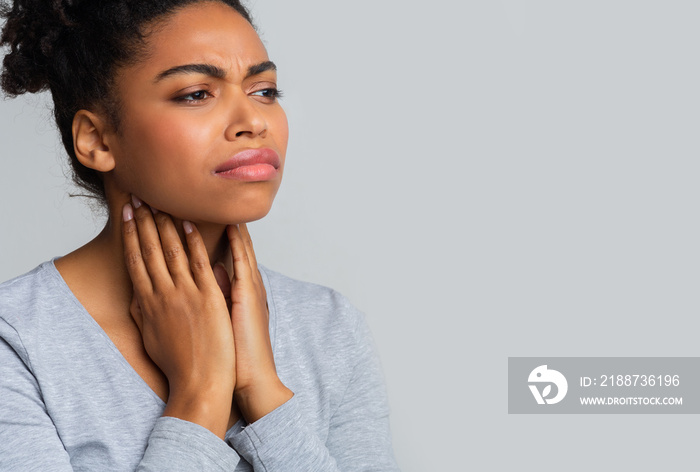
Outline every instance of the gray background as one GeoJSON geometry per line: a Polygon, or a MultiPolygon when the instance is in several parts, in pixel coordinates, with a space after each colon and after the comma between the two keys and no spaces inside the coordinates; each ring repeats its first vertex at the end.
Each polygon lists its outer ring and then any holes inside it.
{"type": "MultiPolygon", "coordinates": [[[[469,470],[689,470],[697,468],[697,416],[685,415],[507,415],[507,356],[697,356],[700,267],[698,205],[699,39],[697,1],[531,1],[300,0],[250,1],[271,55],[278,65],[292,132],[284,184],[270,216],[252,228],[260,260],[280,272],[337,288],[368,314],[382,356],[392,408],[396,455],[404,471],[469,470]]],[[[68,199],[61,154],[43,98],[1,103],[3,162],[0,185],[3,206],[0,239],[0,279],[10,278],[87,241],[102,224],[78,199],[68,199]]]]}

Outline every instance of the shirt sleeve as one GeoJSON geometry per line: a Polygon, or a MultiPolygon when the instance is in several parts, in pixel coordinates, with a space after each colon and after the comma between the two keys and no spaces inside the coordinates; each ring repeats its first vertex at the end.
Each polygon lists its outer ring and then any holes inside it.
{"type": "Polygon", "coordinates": [[[173,417],[162,417],[157,420],[148,442],[148,446],[141,462],[136,470],[140,472],[173,471],[171,472],[212,471],[230,472],[234,470],[240,459],[237,453],[212,432],[202,426],[173,417]]]}
{"type": "Polygon", "coordinates": [[[238,433],[227,438],[240,455],[253,466],[254,470],[270,472],[297,470],[312,472],[393,472],[399,470],[393,455],[389,425],[389,410],[381,368],[369,329],[363,317],[359,315],[357,327],[355,331],[356,347],[354,354],[354,366],[341,403],[331,417],[328,439],[324,442],[313,432],[308,429],[296,396],[269,414],[246,427],[238,433]]]}
{"type": "Polygon", "coordinates": [[[73,471],[70,459],[44,406],[38,384],[35,377],[27,366],[28,361],[16,332],[0,319],[0,470],[52,470],[58,472],[73,471]],[[20,347],[16,351],[12,346],[20,347]]]}
{"type": "MultiPolygon", "coordinates": [[[[62,443],[58,432],[44,404],[39,384],[32,371],[30,360],[16,331],[0,318],[0,470],[50,470],[54,472],[64,472],[73,471],[69,455],[62,443]]],[[[136,470],[145,472],[166,471],[233,471],[240,460],[240,456],[223,441],[207,429],[196,424],[170,417],[163,417],[158,419],[148,441],[145,453],[136,470]]],[[[110,470],[115,464],[101,464],[101,470],[110,470]]]]}

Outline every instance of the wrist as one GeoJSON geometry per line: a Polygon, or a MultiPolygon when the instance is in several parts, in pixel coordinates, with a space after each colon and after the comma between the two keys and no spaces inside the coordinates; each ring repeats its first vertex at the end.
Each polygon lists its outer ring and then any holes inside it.
{"type": "Polygon", "coordinates": [[[292,398],[295,394],[278,379],[268,382],[261,382],[242,388],[237,388],[234,392],[234,398],[238,407],[246,421],[250,424],[265,416],[292,398]]]}
{"type": "Polygon", "coordinates": [[[174,417],[200,425],[223,439],[227,430],[232,406],[232,388],[222,385],[210,385],[187,388],[171,388],[167,404],[162,416],[174,417]]]}

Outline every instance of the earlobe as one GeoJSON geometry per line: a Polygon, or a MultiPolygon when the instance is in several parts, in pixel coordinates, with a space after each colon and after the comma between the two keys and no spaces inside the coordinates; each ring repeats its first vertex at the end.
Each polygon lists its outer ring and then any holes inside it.
{"type": "Polygon", "coordinates": [[[108,172],[114,169],[115,165],[114,157],[108,143],[108,129],[107,124],[103,118],[96,114],[86,110],[80,110],[75,114],[72,126],[74,149],[77,159],[85,166],[100,172],[108,172]]]}

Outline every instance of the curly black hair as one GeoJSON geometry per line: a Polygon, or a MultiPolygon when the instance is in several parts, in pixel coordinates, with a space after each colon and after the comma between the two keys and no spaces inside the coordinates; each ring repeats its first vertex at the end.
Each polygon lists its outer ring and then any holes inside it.
{"type": "Polygon", "coordinates": [[[0,45],[10,48],[4,58],[1,79],[2,89],[10,96],[49,90],[54,101],[54,116],[66,150],[69,155],[75,183],[103,202],[105,198],[104,186],[99,173],[82,165],[75,156],[72,133],[73,118],[79,109],[97,109],[106,113],[113,126],[119,127],[119,112],[118,99],[113,92],[114,75],[118,67],[137,62],[145,53],[145,32],[147,27],[188,5],[205,1],[219,1],[233,8],[253,25],[249,11],[237,0],[17,0],[12,2],[0,1],[0,14],[5,20],[0,39],[0,45]]]}

